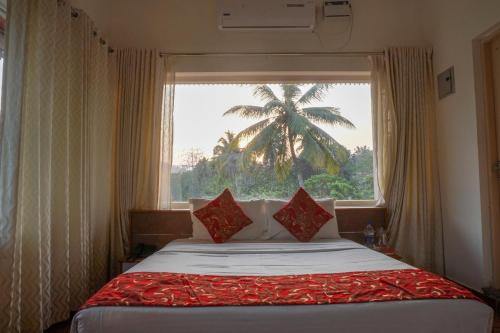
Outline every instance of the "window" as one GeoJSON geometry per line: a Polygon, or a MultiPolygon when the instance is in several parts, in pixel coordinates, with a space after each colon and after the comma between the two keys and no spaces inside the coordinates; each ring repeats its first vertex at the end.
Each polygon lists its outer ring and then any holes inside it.
{"type": "MultiPolygon", "coordinates": [[[[173,160],[171,176],[172,202],[182,203],[196,197],[215,197],[226,187],[239,199],[266,198],[290,198],[300,185],[315,197],[333,197],[339,200],[374,200],[371,104],[370,87],[369,83],[353,84],[327,84],[323,83],[295,84],[219,84],[195,84],[177,83],[175,90],[173,160]]],[[[173,204],[174,209],[186,206],[173,204]]]]}

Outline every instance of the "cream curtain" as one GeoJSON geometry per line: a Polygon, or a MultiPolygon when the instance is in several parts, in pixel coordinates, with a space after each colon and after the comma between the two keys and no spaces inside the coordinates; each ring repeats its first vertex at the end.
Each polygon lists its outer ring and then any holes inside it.
{"type": "Polygon", "coordinates": [[[173,157],[173,139],[174,129],[173,116],[174,108],[175,86],[175,79],[174,64],[172,59],[165,58],[164,63],[166,70],[164,76],[163,109],[162,132],[162,150],[160,174],[160,200],[159,205],[161,209],[171,209],[171,173],[173,157]]]}
{"type": "Polygon", "coordinates": [[[117,124],[116,178],[115,191],[115,214],[112,233],[112,260],[115,262],[130,251],[129,236],[129,209],[159,209],[159,197],[160,171],[162,143],[162,126],[163,94],[166,68],[164,60],[156,50],[139,50],[127,49],[118,51],[117,60],[117,82],[118,87],[117,106],[118,117],[117,124]]]}
{"type": "Polygon", "coordinates": [[[371,57],[374,143],[375,163],[380,196],[378,204],[387,206],[389,223],[389,238],[391,243],[407,262],[442,274],[443,268],[443,256],[442,229],[435,147],[435,119],[432,53],[431,49],[415,48],[391,48],[386,51],[384,56],[371,57]]]}
{"type": "Polygon", "coordinates": [[[88,296],[106,280],[108,271],[109,232],[112,202],[112,154],[114,113],[112,89],[113,81],[113,61],[107,50],[94,35],[95,28],[83,11],[73,18],[70,6],[59,0],[17,0],[9,2],[9,12],[5,82],[6,92],[0,125],[0,282],[0,332],[39,332],[56,322],[68,319],[71,310],[76,310],[88,296]]]}

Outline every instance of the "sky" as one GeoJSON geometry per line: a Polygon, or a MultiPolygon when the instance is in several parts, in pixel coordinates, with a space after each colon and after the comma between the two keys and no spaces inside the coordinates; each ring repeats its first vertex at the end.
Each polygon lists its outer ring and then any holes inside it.
{"type": "MultiPolygon", "coordinates": [[[[225,131],[229,130],[236,133],[255,123],[255,119],[244,119],[235,115],[229,116],[223,116],[223,112],[236,105],[257,105],[261,106],[265,104],[258,98],[253,96],[254,85],[220,84],[178,84],[175,89],[174,120],[174,165],[182,165],[187,152],[193,149],[198,149],[207,157],[211,157],[213,149],[217,144],[218,139],[223,136],[225,131]]],[[[352,151],[356,146],[365,146],[372,147],[372,125],[370,84],[360,84],[352,85],[344,84],[333,86],[321,102],[313,102],[310,106],[331,106],[339,108],[342,115],[350,120],[357,128],[349,129],[324,125],[318,125],[339,142],[352,151]]],[[[282,96],[278,85],[270,85],[277,96],[282,96]]],[[[302,85],[301,89],[305,91],[312,85],[302,85]]]]}

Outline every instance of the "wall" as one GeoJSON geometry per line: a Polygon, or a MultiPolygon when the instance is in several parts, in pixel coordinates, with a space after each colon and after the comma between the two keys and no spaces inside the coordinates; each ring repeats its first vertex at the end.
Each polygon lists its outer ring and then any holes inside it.
{"type": "MultiPolygon", "coordinates": [[[[114,47],[137,47],[154,48],[170,52],[249,52],[332,51],[341,50],[348,39],[349,21],[344,19],[329,19],[325,23],[321,18],[315,32],[235,32],[219,31],[217,27],[216,0],[141,0],[139,5],[137,0],[73,0],[74,5],[84,8],[94,19],[98,25],[109,38],[114,47]]],[[[351,41],[345,49],[354,50],[380,50],[391,45],[423,45],[419,22],[415,14],[417,0],[353,0],[354,22],[351,41]]],[[[272,58],[250,58],[226,59],[200,58],[182,59],[184,70],[233,70],[238,67],[247,66],[248,70],[265,70],[271,68],[283,70],[297,69],[306,70],[335,70],[368,69],[366,59],[334,59],[325,57],[310,59],[272,58]]],[[[322,17],[318,4],[318,18],[322,17]]]]}
{"type": "Polygon", "coordinates": [[[420,12],[423,19],[423,32],[425,37],[434,48],[434,63],[436,73],[455,65],[456,87],[456,94],[437,102],[438,151],[441,181],[444,227],[446,268],[448,276],[476,289],[489,285],[491,280],[489,250],[489,227],[482,224],[478,152],[478,146],[473,57],[472,43],[475,38],[492,26],[500,21],[500,0],[482,0],[478,1],[464,0],[424,0],[421,4],[420,12]]]}
{"type": "Polygon", "coordinates": [[[111,2],[104,0],[69,0],[70,4],[74,7],[83,9],[91,18],[96,24],[98,28],[100,33],[103,37],[108,38],[110,34],[111,27],[111,23],[109,18],[111,17],[111,2]]]}

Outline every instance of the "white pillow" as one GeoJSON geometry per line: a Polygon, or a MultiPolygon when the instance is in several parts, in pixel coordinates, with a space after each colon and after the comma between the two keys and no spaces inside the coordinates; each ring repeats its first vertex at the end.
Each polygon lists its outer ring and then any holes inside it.
{"type": "MultiPolygon", "coordinates": [[[[266,239],[279,240],[297,240],[284,226],[274,219],[273,215],[286,205],[289,201],[277,200],[266,200],[267,221],[268,222],[266,239]]],[[[312,240],[323,239],[335,239],[340,238],[335,210],[335,199],[325,199],[323,200],[315,200],[320,206],[334,216],[334,217],[325,223],[314,237],[312,240]]]]}
{"type": "MultiPolygon", "coordinates": [[[[255,200],[251,201],[236,201],[240,206],[245,214],[252,220],[252,224],[245,227],[231,237],[231,240],[255,240],[262,239],[265,237],[267,229],[267,221],[265,211],[265,200],[255,200]]],[[[208,240],[213,241],[211,236],[203,224],[193,213],[195,211],[203,207],[212,200],[206,199],[190,199],[190,208],[193,231],[193,239],[200,240],[208,240]]]]}

